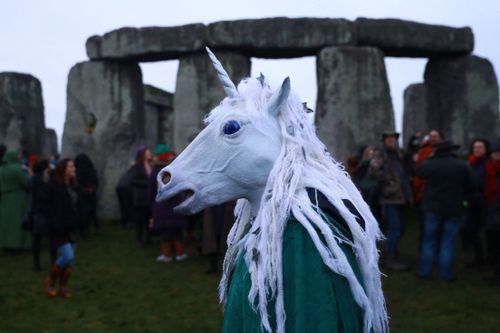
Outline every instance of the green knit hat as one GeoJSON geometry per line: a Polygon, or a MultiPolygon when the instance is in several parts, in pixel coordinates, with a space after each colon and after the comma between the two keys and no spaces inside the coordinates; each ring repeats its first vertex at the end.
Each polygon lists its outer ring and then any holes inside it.
{"type": "Polygon", "coordinates": [[[168,145],[163,144],[157,144],[154,151],[155,155],[158,155],[168,153],[173,151],[167,146],[168,145]]]}

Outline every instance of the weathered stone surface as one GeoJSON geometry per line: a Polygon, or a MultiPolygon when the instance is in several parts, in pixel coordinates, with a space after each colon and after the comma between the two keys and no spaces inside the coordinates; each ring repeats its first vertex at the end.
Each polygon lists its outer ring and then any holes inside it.
{"type": "Polygon", "coordinates": [[[497,79],[492,64],[486,59],[475,56],[462,56],[448,59],[431,59],[427,64],[424,77],[427,88],[427,108],[426,117],[429,125],[440,129],[444,132],[445,137],[462,146],[462,150],[466,151],[470,143],[474,138],[481,137],[494,140],[498,135],[497,130],[499,122],[499,93],[497,79]]]}
{"type": "Polygon", "coordinates": [[[349,156],[355,155],[359,146],[365,144],[379,144],[382,132],[394,130],[394,116],[388,83],[385,68],[383,52],[375,48],[365,47],[330,47],[322,50],[317,59],[317,70],[318,92],[316,111],[316,119],[318,134],[336,160],[345,162],[349,156]]]}
{"type": "MultiPolygon", "coordinates": [[[[203,118],[212,109],[226,96],[208,57],[204,53],[181,57],[180,61],[174,98],[174,149],[180,153],[203,128],[203,118]]],[[[238,84],[240,80],[250,74],[250,62],[248,58],[240,54],[232,52],[216,52],[217,56],[235,84],[238,84]]]]}
{"type": "Polygon", "coordinates": [[[350,21],[342,19],[297,18],[277,17],[273,18],[216,22],[209,25],[196,24],[174,27],[123,28],[106,33],[103,37],[93,36],[88,39],[86,45],[89,59],[119,59],[139,61],[149,61],[175,59],[186,54],[201,51],[206,46],[224,50],[235,50],[248,56],[276,58],[285,58],[316,55],[322,47],[336,45],[356,45],[356,40],[354,24],[350,21]]]}
{"type": "Polygon", "coordinates": [[[31,75],[11,72],[0,73],[0,141],[7,145],[8,148],[21,148],[27,153],[35,153],[40,154],[43,149],[43,140],[45,132],[44,110],[41,85],[39,80],[31,75]]]}
{"type": "Polygon", "coordinates": [[[86,48],[87,56],[91,59],[96,59],[101,57],[102,55],[102,40],[101,36],[96,35],[92,35],[94,36],[89,37],[86,42],[86,48]]]}
{"type": "Polygon", "coordinates": [[[382,49],[387,56],[413,57],[425,57],[464,54],[472,52],[474,45],[474,37],[472,31],[469,27],[455,28],[437,25],[432,25],[396,19],[378,19],[358,18],[355,22],[357,33],[358,45],[373,46],[382,49]]]}
{"type": "Polygon", "coordinates": [[[57,132],[53,129],[46,129],[45,132],[44,146],[43,153],[45,156],[50,157],[51,155],[55,155],[59,152],[58,151],[57,132]]]}
{"type": "Polygon", "coordinates": [[[80,63],[72,67],[69,73],[67,91],[67,109],[62,146],[62,156],[73,157],[77,154],[83,152],[88,154],[94,162],[99,173],[100,178],[99,201],[99,212],[102,218],[116,218],[118,214],[118,205],[115,193],[115,187],[118,179],[128,167],[133,158],[137,144],[144,139],[144,106],[142,76],[140,68],[137,64],[123,64],[100,61],[80,63]]]}
{"type": "Polygon", "coordinates": [[[415,84],[412,84],[405,89],[404,94],[403,127],[403,143],[406,145],[411,136],[418,132],[424,133],[430,129],[425,118],[427,108],[427,104],[426,100],[427,96],[426,86],[422,83],[415,84]]]}
{"type": "Polygon", "coordinates": [[[320,49],[329,46],[356,45],[355,27],[353,23],[345,19],[299,18],[276,17],[272,18],[246,20],[226,21],[213,23],[208,26],[209,31],[210,45],[216,49],[229,49],[241,52],[252,57],[285,58],[316,55],[320,49]]]}
{"type": "Polygon", "coordinates": [[[144,85],[145,117],[145,134],[146,144],[150,147],[154,147],[156,144],[161,143],[166,144],[171,147],[173,146],[173,94],[150,85],[144,85]]]}
{"type": "Polygon", "coordinates": [[[202,24],[192,24],[188,25],[173,27],[156,27],[134,28],[127,27],[118,29],[107,33],[100,39],[96,36],[92,36],[87,42],[87,53],[91,59],[123,59],[137,61],[150,61],[175,59],[184,54],[202,50],[207,44],[207,27],[202,24]]]}

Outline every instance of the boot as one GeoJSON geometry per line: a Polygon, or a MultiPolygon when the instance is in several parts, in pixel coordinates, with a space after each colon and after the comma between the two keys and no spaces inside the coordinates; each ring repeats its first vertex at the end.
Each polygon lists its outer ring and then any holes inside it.
{"type": "Polygon", "coordinates": [[[60,276],[62,271],[61,267],[56,264],[52,264],[50,273],[49,274],[45,280],[45,291],[48,297],[53,297],[57,296],[57,291],[55,287],[55,284],[57,280],[60,276]]]}
{"type": "Polygon", "coordinates": [[[68,288],[67,288],[71,273],[72,269],[70,266],[66,266],[62,271],[60,275],[59,284],[59,290],[62,297],[67,299],[72,297],[72,293],[68,291],[68,288]]]}
{"type": "Polygon", "coordinates": [[[171,243],[169,242],[165,242],[161,244],[161,250],[162,254],[156,258],[156,261],[161,262],[169,263],[170,262],[173,260],[172,255],[171,243]]]}
{"type": "Polygon", "coordinates": [[[187,259],[188,259],[188,257],[185,251],[184,241],[175,241],[174,244],[175,249],[176,253],[176,257],[175,257],[177,261],[183,261],[187,259]]]}

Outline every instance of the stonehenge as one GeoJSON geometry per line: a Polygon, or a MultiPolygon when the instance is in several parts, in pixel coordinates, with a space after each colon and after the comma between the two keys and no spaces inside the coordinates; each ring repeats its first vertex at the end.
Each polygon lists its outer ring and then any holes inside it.
{"type": "Polygon", "coordinates": [[[384,62],[384,56],[381,50],[371,47],[350,47],[331,47],[323,49],[317,58],[317,73],[318,89],[316,115],[318,135],[333,154],[336,160],[345,161],[356,152],[358,146],[377,143],[381,143],[381,133],[395,131],[394,116],[384,62]]]}
{"type": "Polygon", "coordinates": [[[403,144],[406,145],[411,137],[418,132],[423,132],[429,130],[426,120],[427,98],[427,91],[425,83],[415,83],[407,87],[404,92],[403,99],[404,102],[402,130],[403,144]]]}
{"type": "MultiPolygon", "coordinates": [[[[196,136],[204,126],[203,120],[207,113],[216,106],[225,96],[224,90],[220,84],[209,59],[204,52],[181,57],[177,76],[176,89],[174,96],[174,136],[173,143],[176,151],[182,151],[196,136]]],[[[246,57],[237,53],[224,51],[218,53],[219,59],[234,82],[238,82],[243,78],[250,74],[250,60],[246,57]]]]}
{"type": "MultiPolygon", "coordinates": [[[[379,143],[381,132],[395,130],[394,114],[384,61],[384,57],[428,57],[423,82],[408,87],[404,94],[403,143],[416,131],[427,131],[433,127],[441,128],[446,136],[464,148],[473,137],[479,136],[491,139],[499,137],[498,83],[492,66],[488,60],[474,55],[474,35],[469,27],[451,27],[400,20],[359,18],[355,20],[327,18],[294,18],[278,17],[271,18],[215,22],[207,25],[198,23],[174,27],[125,27],[97,36],[91,36],[86,43],[88,61],[77,64],[69,71],[67,91],[67,110],[62,143],[62,155],[72,157],[81,152],[86,152],[93,158],[101,176],[101,217],[112,218],[117,216],[117,203],[114,192],[117,179],[133,161],[134,152],[141,143],[151,147],[163,142],[180,153],[203,126],[203,117],[224,96],[204,49],[208,45],[221,60],[235,83],[250,74],[251,57],[276,59],[315,56],[318,88],[316,120],[318,133],[336,160],[343,162],[363,144],[379,143]],[[139,62],[179,59],[179,66],[175,91],[171,93],[143,84],[139,62]]],[[[43,106],[40,83],[34,78],[11,73],[0,73],[0,140],[22,144],[32,151],[54,151],[54,133],[46,130],[43,124],[43,106]]]]}
{"type": "Polygon", "coordinates": [[[471,141],[476,138],[483,138],[490,139],[498,137],[499,99],[499,92],[497,79],[492,64],[486,59],[471,55],[466,55],[449,59],[441,58],[431,59],[427,64],[424,76],[424,81],[427,88],[427,96],[426,121],[429,127],[440,128],[444,133],[445,137],[460,145],[462,152],[466,152],[471,141]]]}
{"type": "Polygon", "coordinates": [[[86,153],[94,162],[99,174],[100,181],[99,192],[101,199],[99,203],[99,213],[104,218],[112,218],[118,215],[118,204],[115,194],[115,187],[119,178],[130,164],[138,145],[145,139],[144,95],[141,70],[138,65],[133,63],[120,63],[104,61],[90,61],[77,64],[71,68],[68,78],[67,97],[67,110],[63,136],[62,155],[74,158],[78,153],[86,153]]]}
{"type": "Polygon", "coordinates": [[[42,86],[39,80],[32,75],[12,72],[2,72],[0,75],[0,142],[13,149],[20,149],[26,154],[43,154],[48,156],[57,153],[57,136],[54,130],[45,129],[44,107],[42,93],[42,86]]]}

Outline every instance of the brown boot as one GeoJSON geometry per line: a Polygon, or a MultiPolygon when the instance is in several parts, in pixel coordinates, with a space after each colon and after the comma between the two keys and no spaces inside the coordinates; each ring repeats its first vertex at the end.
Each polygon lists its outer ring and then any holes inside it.
{"type": "Polygon", "coordinates": [[[48,276],[46,277],[45,282],[45,291],[48,297],[53,297],[57,296],[57,291],[55,287],[55,284],[57,280],[60,276],[62,271],[61,267],[56,264],[52,264],[51,269],[48,276]]]}
{"type": "Polygon", "coordinates": [[[187,259],[188,259],[188,257],[185,251],[185,246],[183,241],[175,241],[174,244],[175,249],[176,253],[176,257],[175,257],[177,261],[183,261],[187,259]]]}
{"type": "Polygon", "coordinates": [[[69,292],[67,287],[68,285],[68,281],[69,281],[72,269],[70,266],[66,266],[62,271],[59,281],[59,290],[62,297],[67,299],[72,297],[73,296],[71,292],[69,292]]]}

